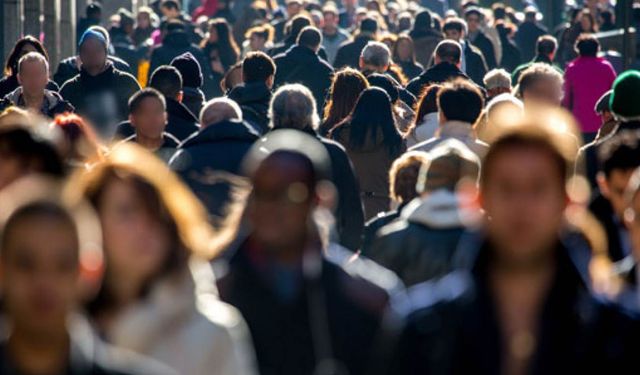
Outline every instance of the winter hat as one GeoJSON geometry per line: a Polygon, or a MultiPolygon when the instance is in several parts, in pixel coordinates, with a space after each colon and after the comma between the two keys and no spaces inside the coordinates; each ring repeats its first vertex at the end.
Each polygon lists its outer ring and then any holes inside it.
{"type": "Polygon", "coordinates": [[[627,122],[631,121],[640,120],[640,106],[637,105],[637,98],[640,97],[640,71],[634,70],[629,70],[620,75],[614,82],[611,97],[609,103],[612,112],[618,120],[627,122]]]}
{"type": "Polygon", "coordinates": [[[170,65],[176,68],[181,73],[183,80],[183,87],[201,88],[203,84],[203,77],[200,65],[193,55],[189,51],[176,57],[171,61],[170,65]]]}
{"type": "Polygon", "coordinates": [[[108,45],[108,44],[107,40],[103,34],[99,32],[92,29],[87,29],[82,35],[79,42],[78,46],[79,50],[85,42],[92,39],[98,41],[104,46],[105,50],[107,49],[108,45]]]}

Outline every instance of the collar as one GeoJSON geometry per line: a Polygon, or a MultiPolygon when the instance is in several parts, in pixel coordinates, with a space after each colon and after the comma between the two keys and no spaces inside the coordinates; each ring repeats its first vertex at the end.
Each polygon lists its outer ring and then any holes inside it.
{"type": "Polygon", "coordinates": [[[460,121],[454,121],[448,121],[440,126],[439,131],[439,135],[441,138],[445,138],[449,137],[454,138],[471,138],[475,139],[475,132],[473,128],[472,124],[460,121]]]}

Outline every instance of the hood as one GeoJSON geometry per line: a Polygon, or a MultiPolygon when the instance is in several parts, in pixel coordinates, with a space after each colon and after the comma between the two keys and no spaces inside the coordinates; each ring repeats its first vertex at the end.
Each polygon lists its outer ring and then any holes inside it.
{"type": "Polygon", "coordinates": [[[205,96],[203,92],[200,88],[184,86],[182,92],[183,90],[183,101],[185,100],[184,98],[193,98],[198,99],[203,102],[205,101],[205,96]]]}
{"type": "Polygon", "coordinates": [[[162,42],[163,45],[168,46],[174,48],[182,48],[189,47],[191,44],[188,33],[183,32],[174,32],[165,36],[162,42]]]}
{"type": "Polygon", "coordinates": [[[251,82],[249,83],[245,83],[235,87],[229,92],[228,97],[236,102],[240,105],[257,102],[264,103],[269,103],[272,95],[271,91],[264,82],[251,82]]]}
{"type": "Polygon", "coordinates": [[[104,85],[109,85],[112,83],[114,72],[114,67],[112,61],[106,60],[106,67],[104,71],[94,76],[90,75],[84,68],[81,68],[80,73],[80,77],[84,83],[85,82],[88,87],[94,87],[95,84],[99,86],[104,85]]]}
{"type": "Polygon", "coordinates": [[[443,189],[429,193],[425,198],[418,198],[411,202],[402,210],[401,217],[405,218],[408,222],[422,225],[438,229],[444,229],[460,227],[467,227],[478,222],[480,218],[480,212],[470,204],[470,200],[459,196],[453,192],[443,189]]]}
{"type": "Polygon", "coordinates": [[[179,148],[185,148],[212,143],[224,141],[235,141],[254,142],[261,136],[249,125],[244,122],[232,120],[227,120],[214,124],[208,125],[198,132],[186,139],[179,148]]]}
{"type": "Polygon", "coordinates": [[[166,98],[167,112],[170,118],[174,116],[178,117],[187,121],[197,123],[198,120],[185,105],[175,100],[176,99],[166,98]]]}

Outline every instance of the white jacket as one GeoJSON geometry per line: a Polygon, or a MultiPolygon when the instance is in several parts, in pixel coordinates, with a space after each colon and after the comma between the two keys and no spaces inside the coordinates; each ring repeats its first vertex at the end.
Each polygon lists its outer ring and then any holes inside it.
{"type": "Polygon", "coordinates": [[[122,312],[107,333],[108,341],[114,345],[145,355],[167,365],[182,375],[233,375],[256,374],[255,357],[248,329],[244,320],[236,309],[218,299],[213,272],[209,263],[203,261],[191,260],[189,266],[189,271],[178,277],[159,281],[146,299],[122,312]]]}
{"type": "Polygon", "coordinates": [[[413,132],[407,138],[407,147],[410,148],[414,146],[419,143],[426,141],[434,137],[439,125],[438,112],[432,112],[434,113],[429,113],[424,116],[420,124],[414,128],[413,132]]]}

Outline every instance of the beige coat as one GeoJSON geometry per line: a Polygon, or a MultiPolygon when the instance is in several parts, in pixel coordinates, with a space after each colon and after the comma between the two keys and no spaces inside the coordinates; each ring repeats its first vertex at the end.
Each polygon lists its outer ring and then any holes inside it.
{"type": "Polygon", "coordinates": [[[109,341],[116,346],[131,350],[150,357],[169,366],[182,375],[233,375],[256,374],[255,359],[248,329],[244,320],[236,309],[218,299],[212,270],[208,262],[192,260],[189,265],[190,271],[175,279],[169,279],[160,281],[145,300],[121,313],[107,334],[109,341]]]}

